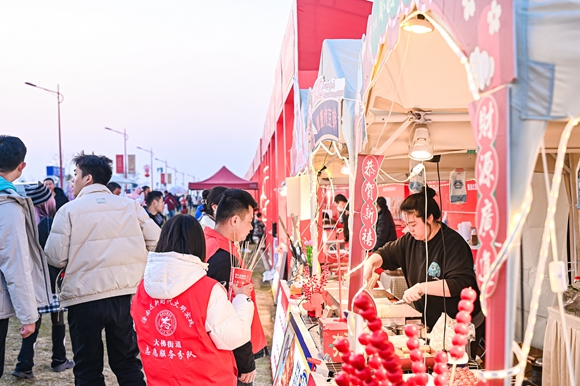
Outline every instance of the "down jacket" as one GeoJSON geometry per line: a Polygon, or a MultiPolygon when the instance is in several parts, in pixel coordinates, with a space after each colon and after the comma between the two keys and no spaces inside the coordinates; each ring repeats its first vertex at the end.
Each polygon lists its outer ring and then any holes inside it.
{"type": "Polygon", "coordinates": [[[42,248],[38,240],[38,229],[36,224],[34,208],[30,199],[22,197],[12,190],[1,190],[0,195],[0,319],[6,319],[15,315],[23,325],[35,323],[39,317],[37,308],[48,306],[51,300],[51,293],[48,269],[42,248]]]}
{"type": "Polygon", "coordinates": [[[52,230],[45,247],[49,264],[59,268],[65,268],[64,278],[58,289],[60,302],[63,307],[118,296],[134,294],[143,274],[147,260],[147,251],[154,249],[159,237],[160,229],[150,218],[138,202],[127,198],[113,195],[104,184],[92,184],[83,188],[76,199],[66,204],[58,211],[53,223],[52,230]]]}

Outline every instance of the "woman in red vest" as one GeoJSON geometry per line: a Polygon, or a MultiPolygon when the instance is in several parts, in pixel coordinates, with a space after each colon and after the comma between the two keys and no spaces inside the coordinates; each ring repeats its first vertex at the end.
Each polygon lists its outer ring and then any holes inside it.
{"type": "Polygon", "coordinates": [[[177,215],[169,220],[163,228],[155,252],[150,252],[143,279],[138,288],[132,303],[131,314],[134,320],[138,343],[148,385],[236,385],[238,375],[232,350],[250,340],[254,306],[249,297],[253,285],[233,288],[236,297],[229,303],[224,287],[206,275],[205,244],[202,228],[194,217],[187,215],[177,215]]]}

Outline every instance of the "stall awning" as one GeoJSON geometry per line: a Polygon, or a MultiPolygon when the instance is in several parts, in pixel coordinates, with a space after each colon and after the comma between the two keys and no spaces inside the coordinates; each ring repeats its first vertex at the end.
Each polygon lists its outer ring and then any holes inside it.
{"type": "Polygon", "coordinates": [[[258,190],[258,183],[243,179],[237,176],[224,166],[219,171],[209,178],[203,181],[194,182],[190,182],[188,186],[190,190],[199,190],[210,189],[216,186],[224,186],[230,188],[234,188],[248,190],[258,190]]]}

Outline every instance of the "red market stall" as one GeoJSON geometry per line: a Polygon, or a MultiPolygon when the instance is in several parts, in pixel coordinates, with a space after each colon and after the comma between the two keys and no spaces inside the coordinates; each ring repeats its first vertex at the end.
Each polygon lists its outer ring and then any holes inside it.
{"type": "MultiPolygon", "coordinates": [[[[549,254],[560,269],[560,288],[571,282],[565,263],[576,263],[577,212],[566,216],[566,209],[577,204],[578,134],[571,134],[577,122],[577,98],[570,95],[579,80],[571,71],[573,60],[578,60],[580,53],[575,49],[561,55],[544,33],[554,33],[565,48],[580,31],[570,23],[578,9],[565,2],[531,5],[508,1],[473,2],[415,1],[375,1],[362,54],[357,123],[354,132],[357,176],[350,196],[355,210],[361,215],[353,220],[353,233],[365,235],[370,226],[363,221],[364,193],[361,189],[370,162],[393,180],[406,180],[413,167],[408,158],[416,144],[427,141],[436,163],[425,161],[425,180],[432,185],[440,171],[443,175],[463,168],[468,179],[476,178],[478,192],[475,221],[479,245],[476,268],[487,316],[485,371],[479,374],[491,384],[510,384],[513,375],[520,385],[525,375],[526,360],[531,346],[543,343],[542,311],[547,316],[546,304],[562,296],[548,293],[542,280],[549,254]],[[518,323],[522,351],[513,366],[512,350],[518,323]],[[548,202],[531,209],[532,197],[542,200],[542,194],[548,202]],[[518,298],[517,282],[525,282],[524,293],[518,298]],[[521,303],[523,317],[516,317],[516,309],[521,303]],[[522,273],[531,275],[528,280],[520,275],[518,264],[522,265],[522,273]],[[539,172],[544,174],[546,183],[538,183],[539,172]],[[559,194],[569,196],[558,204],[559,194]],[[550,236],[550,229],[556,229],[560,234],[550,236]],[[520,247],[522,239],[530,240],[520,247]]],[[[351,269],[355,270],[364,258],[365,240],[351,244],[351,269]]],[[[363,284],[360,275],[353,273],[350,280],[349,301],[363,284]]],[[[559,337],[561,347],[570,346],[565,333],[559,337]]],[[[562,362],[561,368],[573,375],[573,369],[562,362]]],[[[379,173],[367,180],[377,185],[379,173]]]]}
{"type": "Polygon", "coordinates": [[[258,184],[255,182],[242,179],[231,172],[227,167],[223,166],[220,170],[206,180],[194,182],[190,182],[188,186],[190,190],[199,190],[210,189],[217,186],[224,186],[230,188],[234,188],[248,190],[258,190],[258,184]]]}
{"type": "MultiPolygon", "coordinates": [[[[294,129],[292,154],[296,161],[311,159],[309,174],[310,187],[317,187],[322,175],[324,189],[339,181],[346,186],[340,170],[347,166],[351,212],[349,228],[351,234],[348,288],[341,290],[329,282],[327,292],[339,293],[345,302],[338,301],[338,310],[353,309],[353,299],[363,285],[360,267],[374,238],[373,204],[379,192],[394,186],[405,186],[392,197],[405,197],[407,184],[422,182],[440,188],[441,206],[453,228],[470,221],[477,233],[476,273],[482,290],[487,320],[485,371],[478,374],[490,384],[509,384],[514,376],[521,385],[530,348],[543,339],[541,319],[545,301],[561,299],[561,291],[547,300],[547,283],[542,283],[548,257],[552,257],[558,268],[577,261],[575,241],[578,235],[577,183],[580,136],[572,131],[580,115],[574,64],[580,61],[580,52],[574,48],[566,49],[580,34],[573,20],[579,13],[572,3],[526,4],[504,0],[449,2],[441,0],[376,0],[368,24],[360,55],[356,96],[343,99],[353,102],[353,125],[341,124],[337,137],[301,154],[296,151],[307,137],[316,144],[312,130],[317,103],[307,103],[308,94],[294,84],[292,117],[294,129]],[[410,152],[422,145],[430,149],[429,157],[422,158],[422,172],[410,158],[410,152]],[[452,201],[451,190],[459,180],[467,191],[464,203],[452,201]],[[517,365],[513,365],[513,340],[523,343],[521,350],[515,349],[517,365]],[[517,283],[526,282],[520,297],[517,283]],[[522,316],[516,316],[516,305],[521,306],[522,316]]],[[[275,339],[282,342],[291,317],[299,325],[293,338],[310,342],[294,350],[309,363],[309,378],[333,376],[333,358],[326,357],[322,331],[317,337],[302,332],[309,322],[291,312],[302,312],[300,304],[290,305],[292,287],[282,283],[277,306],[284,305],[275,339]]],[[[291,173],[301,173],[301,167],[270,170],[275,163],[264,164],[260,155],[252,166],[254,178],[262,183],[263,201],[276,200],[279,215],[288,199],[277,199],[277,193],[291,173]]],[[[556,348],[550,348],[552,366],[560,366],[566,383],[575,371],[563,358],[558,365],[556,348]]],[[[360,337],[365,324],[352,317],[346,330],[353,341],[360,337]]],[[[311,214],[315,214],[320,197],[318,189],[310,189],[311,214]]],[[[551,339],[570,351],[569,336],[551,339]]],[[[276,354],[277,375],[283,355],[276,354]]],[[[561,285],[566,279],[565,268],[561,268],[561,285]]],[[[550,325],[567,322],[564,316],[550,325]]],[[[336,295],[326,304],[336,306],[336,295]]],[[[319,321],[322,330],[332,325],[319,321]]],[[[291,345],[276,343],[279,349],[291,345]]],[[[337,121],[346,117],[336,114],[337,121]]]]}

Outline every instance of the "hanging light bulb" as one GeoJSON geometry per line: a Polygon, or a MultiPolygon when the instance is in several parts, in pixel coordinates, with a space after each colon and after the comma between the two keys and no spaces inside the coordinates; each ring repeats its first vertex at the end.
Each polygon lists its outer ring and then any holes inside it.
{"type": "Polygon", "coordinates": [[[402,27],[405,31],[419,34],[423,34],[431,32],[434,30],[434,26],[427,20],[423,14],[417,14],[416,16],[409,19],[402,24],[402,27]]]}
{"type": "Polygon", "coordinates": [[[410,146],[408,155],[412,159],[419,161],[424,161],[429,160],[433,158],[433,148],[431,144],[430,135],[428,128],[424,125],[420,125],[415,128],[412,145],[410,146]]]}
{"type": "Polygon", "coordinates": [[[341,169],[341,173],[345,175],[349,175],[350,173],[350,169],[346,159],[345,158],[344,163],[341,169]]]}

